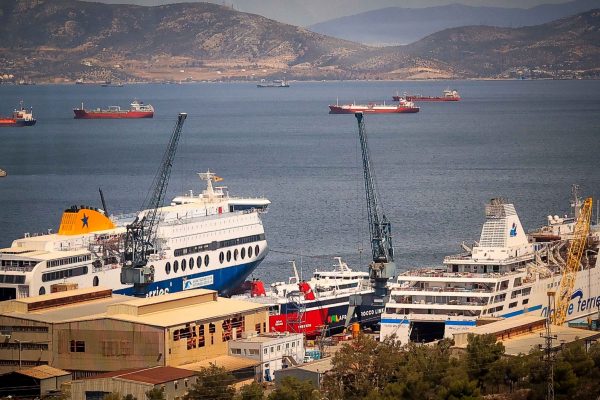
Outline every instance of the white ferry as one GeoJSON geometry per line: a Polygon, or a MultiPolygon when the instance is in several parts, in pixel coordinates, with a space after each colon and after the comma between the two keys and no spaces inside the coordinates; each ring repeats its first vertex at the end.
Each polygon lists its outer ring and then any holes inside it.
{"type": "MultiPolygon", "coordinates": [[[[206,182],[206,189],[196,196],[193,191],[173,199],[170,205],[161,207],[154,254],[150,255],[149,263],[154,269],[154,282],[148,286],[147,296],[169,293],[198,288],[213,289],[225,294],[240,285],[265,257],[268,251],[261,215],[271,202],[264,198],[230,198],[225,186],[213,187],[213,183],[223,180],[210,171],[197,175],[206,182]]],[[[121,258],[126,227],[137,215],[109,216],[101,209],[82,206],[74,206],[65,210],[57,233],[38,235],[25,234],[23,238],[15,240],[9,248],[0,249],[0,300],[20,298],[62,290],[67,285],[83,288],[100,285],[111,288],[118,294],[133,294],[133,287],[120,284],[121,258]]]]}
{"type": "MultiPolygon", "coordinates": [[[[442,267],[410,270],[400,275],[391,286],[390,296],[382,316],[380,334],[382,338],[394,334],[403,344],[409,341],[428,342],[448,337],[475,326],[478,319],[508,318],[525,313],[534,313],[545,317],[548,312],[548,291],[558,289],[576,219],[567,217],[549,216],[547,226],[529,235],[525,234],[513,204],[508,204],[501,199],[493,199],[486,207],[486,218],[479,241],[470,246],[463,243],[464,253],[445,257],[442,267]]],[[[572,321],[599,314],[600,309],[600,267],[598,263],[598,244],[599,232],[597,227],[592,227],[577,276],[566,320],[572,321]]],[[[581,204],[576,198],[573,204],[576,215],[581,204]]]]}

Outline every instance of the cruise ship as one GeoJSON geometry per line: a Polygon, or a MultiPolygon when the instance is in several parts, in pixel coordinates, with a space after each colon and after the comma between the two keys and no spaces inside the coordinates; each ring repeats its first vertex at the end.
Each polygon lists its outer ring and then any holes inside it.
{"type": "MultiPolygon", "coordinates": [[[[225,186],[213,186],[213,182],[222,180],[211,171],[197,174],[206,184],[206,189],[197,195],[193,191],[174,198],[170,204],[159,209],[160,216],[154,253],[149,256],[148,264],[154,268],[154,282],[148,286],[146,296],[152,296],[198,288],[213,289],[225,294],[240,285],[265,257],[268,251],[261,215],[271,202],[264,198],[242,198],[230,197],[225,186]]],[[[111,288],[118,294],[133,294],[133,287],[121,284],[120,274],[126,225],[134,220],[137,214],[109,216],[101,209],[82,206],[73,206],[63,212],[58,232],[38,235],[25,233],[24,237],[13,241],[11,247],[0,249],[0,300],[20,298],[54,292],[75,286],[82,288],[100,285],[111,288]]]]}
{"type": "MultiPolygon", "coordinates": [[[[464,253],[445,257],[442,267],[410,270],[398,276],[396,281],[390,285],[390,295],[381,318],[381,338],[393,335],[402,342],[429,342],[445,338],[451,338],[454,333],[465,331],[477,324],[478,320],[508,318],[527,313],[546,317],[548,310],[548,290],[558,290],[569,246],[569,241],[573,236],[576,218],[581,203],[576,196],[573,205],[576,217],[548,216],[548,225],[526,236],[514,206],[501,199],[493,199],[485,208],[486,219],[479,240],[472,245],[462,244],[464,253]]],[[[600,267],[598,263],[598,226],[592,226],[576,277],[574,288],[566,318],[567,322],[598,314],[600,310],[600,267]]]]}

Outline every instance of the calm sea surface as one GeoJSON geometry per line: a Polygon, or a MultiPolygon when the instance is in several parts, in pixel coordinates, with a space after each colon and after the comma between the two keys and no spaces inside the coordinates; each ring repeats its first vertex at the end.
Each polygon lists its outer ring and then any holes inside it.
{"type": "Polygon", "coordinates": [[[421,113],[410,115],[379,115],[366,117],[371,156],[385,213],[392,222],[398,265],[405,267],[439,264],[445,255],[459,251],[458,243],[479,238],[485,201],[501,195],[514,203],[527,231],[544,223],[547,214],[563,214],[569,211],[570,185],[580,183],[584,194],[600,196],[600,81],[438,81],[434,82],[327,82],[293,83],[289,89],[257,89],[254,84],[236,84],[132,85],[116,88],[83,85],[61,86],[0,86],[0,114],[8,115],[21,99],[33,108],[38,122],[33,128],[0,128],[0,167],[10,175],[0,180],[0,246],[5,247],[25,232],[40,232],[58,228],[62,210],[76,203],[101,207],[97,188],[102,187],[110,213],[127,213],[139,210],[159,164],[179,111],[188,113],[168,189],[167,200],[190,189],[204,189],[194,173],[210,169],[223,178],[232,195],[267,196],[273,203],[263,219],[271,251],[254,275],[269,281],[286,279],[290,272],[288,260],[295,259],[306,273],[318,266],[330,267],[334,256],[343,256],[351,266],[366,270],[370,255],[361,160],[356,121],[352,115],[328,115],[328,103],[343,102],[388,101],[397,91],[437,95],[447,87],[458,89],[464,100],[457,103],[421,103],[421,113]],[[136,97],[156,107],[154,120],[73,120],[72,108],[84,102],[87,107],[126,106],[136,97]]]}

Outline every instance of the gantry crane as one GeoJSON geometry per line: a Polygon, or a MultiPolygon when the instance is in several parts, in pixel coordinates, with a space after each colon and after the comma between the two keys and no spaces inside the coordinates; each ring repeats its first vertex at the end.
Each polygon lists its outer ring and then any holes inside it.
{"type": "Polygon", "coordinates": [[[561,325],[565,323],[568,309],[574,286],[576,276],[587,240],[590,228],[590,224],[592,209],[592,198],[587,198],[583,203],[578,213],[574,231],[574,235],[569,248],[567,260],[562,275],[560,285],[555,297],[555,309],[552,320],[554,325],[561,325]]]}
{"type": "Polygon", "coordinates": [[[152,195],[147,198],[147,202],[143,205],[142,210],[131,224],[127,225],[120,278],[122,284],[133,284],[135,296],[145,297],[147,286],[154,281],[154,268],[148,265],[148,258],[154,251],[158,222],[159,208],[162,206],[171,171],[174,158],[184,122],[187,117],[187,113],[179,113],[177,121],[162,159],[160,167],[151,186],[152,195]]]}
{"type": "Polygon", "coordinates": [[[375,292],[368,295],[351,295],[345,324],[347,328],[351,319],[356,313],[360,319],[360,310],[361,306],[383,305],[387,294],[387,281],[396,274],[396,267],[394,261],[394,252],[392,243],[391,224],[384,214],[379,202],[376,187],[376,183],[371,164],[366,130],[362,113],[354,113],[358,123],[359,138],[361,146],[363,170],[367,207],[368,218],[372,255],[372,261],[369,266],[369,276],[375,292]]]}

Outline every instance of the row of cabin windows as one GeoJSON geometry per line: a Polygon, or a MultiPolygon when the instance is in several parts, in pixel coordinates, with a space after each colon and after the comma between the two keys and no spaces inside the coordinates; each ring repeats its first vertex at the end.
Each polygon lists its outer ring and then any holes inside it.
{"type": "Polygon", "coordinates": [[[45,282],[59,280],[66,278],[84,275],[88,273],[88,266],[83,266],[69,269],[46,273],[42,274],[42,281],[45,282]]]}
{"type": "Polygon", "coordinates": [[[25,282],[25,276],[23,275],[4,275],[0,274],[0,283],[13,284],[24,284],[25,282]]]}
{"type": "Polygon", "coordinates": [[[91,260],[91,255],[81,255],[83,256],[78,256],[68,257],[60,259],[51,260],[46,263],[49,268],[59,266],[76,263],[83,262],[91,260]]]}
{"type": "MultiPolygon", "coordinates": [[[[180,264],[179,260],[175,260],[173,263],[172,269],[174,273],[178,273],[180,265],[183,272],[189,267],[191,271],[195,265],[199,268],[202,267],[203,258],[200,254],[195,260],[193,256],[188,259],[190,260],[182,259],[180,264]]],[[[165,266],[165,270],[166,274],[170,274],[171,270],[171,263],[167,262],[165,266]]],[[[208,267],[210,259],[208,254],[204,256],[204,266],[208,267]]]]}
{"type": "MultiPolygon", "coordinates": [[[[242,248],[238,254],[238,249],[234,249],[233,253],[229,250],[225,253],[220,251],[219,258],[219,262],[222,264],[227,258],[227,262],[230,262],[233,256],[234,261],[238,261],[238,256],[243,260],[246,256],[246,248],[242,248]]],[[[258,256],[260,249],[259,244],[253,247],[248,245],[247,252],[248,258],[253,257],[253,253],[258,256]]]]}
{"type": "Polygon", "coordinates": [[[13,332],[30,332],[47,333],[48,331],[48,327],[40,326],[0,326],[0,333],[3,334],[10,334],[13,332]]]}
{"type": "Polygon", "coordinates": [[[39,261],[33,261],[13,260],[0,260],[0,266],[5,267],[31,267],[35,266],[38,262],[39,261]]]}
{"type": "Polygon", "coordinates": [[[205,251],[212,251],[216,250],[220,248],[231,247],[255,242],[265,240],[265,234],[257,234],[259,235],[254,235],[221,241],[214,241],[210,243],[182,248],[174,250],[174,256],[178,257],[183,256],[189,254],[197,253],[205,251]]]}

